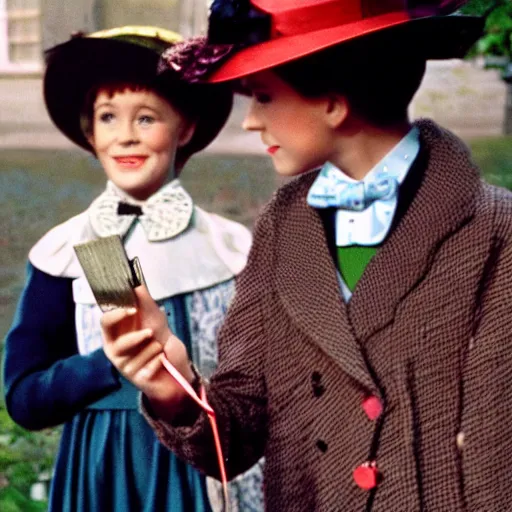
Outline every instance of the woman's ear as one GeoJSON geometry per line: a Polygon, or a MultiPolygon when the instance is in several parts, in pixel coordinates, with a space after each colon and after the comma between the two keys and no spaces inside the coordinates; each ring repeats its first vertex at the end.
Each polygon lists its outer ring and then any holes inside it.
{"type": "Polygon", "coordinates": [[[196,123],[194,122],[187,122],[183,127],[181,131],[180,136],[178,142],[178,147],[182,147],[189,143],[193,136],[196,128],[196,123]]]}
{"type": "Polygon", "coordinates": [[[336,129],[340,127],[344,122],[347,118],[349,113],[349,106],[347,101],[345,97],[337,94],[333,94],[328,96],[327,100],[326,115],[326,120],[328,124],[332,129],[336,129]]]}

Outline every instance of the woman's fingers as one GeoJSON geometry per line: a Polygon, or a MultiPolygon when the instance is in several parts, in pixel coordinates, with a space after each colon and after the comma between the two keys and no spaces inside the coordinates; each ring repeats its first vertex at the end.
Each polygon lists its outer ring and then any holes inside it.
{"type": "Polygon", "coordinates": [[[114,341],[130,331],[138,331],[144,328],[151,328],[155,339],[163,345],[171,333],[168,326],[166,314],[161,310],[157,304],[151,297],[146,287],[142,285],[134,289],[138,304],[137,308],[120,308],[104,313],[102,317],[101,322],[104,337],[106,341],[114,341]]]}
{"type": "Polygon", "coordinates": [[[194,374],[191,369],[189,356],[185,346],[175,335],[170,335],[163,347],[164,354],[168,360],[188,382],[192,382],[194,379],[194,374]]]}
{"type": "Polygon", "coordinates": [[[104,351],[114,366],[129,380],[149,397],[162,403],[181,400],[184,393],[163,367],[160,357],[165,347],[166,354],[169,360],[190,383],[194,376],[191,370],[185,345],[171,333],[167,321],[167,316],[150,296],[146,287],[142,285],[135,289],[137,300],[137,308],[117,309],[104,313],[101,321],[104,339],[104,351]]]}
{"type": "Polygon", "coordinates": [[[157,314],[161,312],[157,304],[151,296],[148,290],[145,285],[141,285],[134,289],[134,292],[137,299],[138,307],[137,309],[141,312],[142,316],[151,316],[157,314]]]}
{"type": "MultiPolygon", "coordinates": [[[[120,367],[125,375],[132,377],[136,377],[139,372],[148,368],[149,363],[162,353],[162,347],[157,341],[149,341],[144,348],[134,355],[127,356],[124,361],[120,361],[120,367]]],[[[149,376],[152,375],[151,371],[149,376]]]]}
{"type": "Polygon", "coordinates": [[[137,297],[139,315],[141,323],[141,327],[149,327],[153,329],[155,338],[157,340],[163,344],[169,335],[170,333],[166,314],[161,310],[157,304],[151,297],[147,289],[143,284],[134,290],[137,297]]]}
{"type": "Polygon", "coordinates": [[[121,365],[123,361],[129,358],[133,358],[134,354],[143,350],[144,346],[154,333],[150,328],[137,331],[129,332],[114,339],[105,338],[104,349],[107,356],[118,369],[122,371],[121,365]]]}
{"type": "Polygon", "coordinates": [[[163,366],[160,359],[160,352],[159,352],[146,362],[146,364],[137,371],[134,376],[134,383],[140,387],[144,387],[147,385],[157,377],[158,373],[162,371],[163,366]]]}
{"type": "Polygon", "coordinates": [[[108,328],[117,323],[123,319],[127,317],[132,316],[137,312],[137,308],[119,308],[109,311],[105,312],[102,316],[101,320],[103,328],[108,328]]]}
{"type": "Polygon", "coordinates": [[[181,340],[171,333],[163,345],[163,350],[166,356],[170,362],[176,366],[180,366],[180,360],[184,360],[187,365],[189,359],[186,347],[181,341],[181,340]]]}
{"type": "Polygon", "coordinates": [[[141,346],[145,341],[150,339],[153,335],[153,330],[149,328],[145,328],[145,329],[129,332],[120,336],[113,342],[111,342],[115,347],[116,351],[123,353],[136,352],[140,350],[141,346]]]}
{"type": "Polygon", "coordinates": [[[133,326],[135,325],[135,316],[137,312],[137,308],[119,308],[104,313],[101,318],[101,326],[106,340],[112,340],[116,339],[122,326],[127,323],[126,330],[133,330],[133,326]]]}
{"type": "Polygon", "coordinates": [[[141,284],[141,285],[135,288],[134,291],[137,298],[139,304],[150,304],[154,302],[147,288],[144,284],[141,284]]]}

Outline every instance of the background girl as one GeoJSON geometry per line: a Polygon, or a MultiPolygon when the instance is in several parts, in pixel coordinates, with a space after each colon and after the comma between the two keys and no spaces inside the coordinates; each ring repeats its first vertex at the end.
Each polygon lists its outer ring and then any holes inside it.
{"type": "MultiPolygon", "coordinates": [[[[30,251],[27,280],[12,327],[5,342],[5,388],[7,409],[15,422],[28,429],[39,429],[65,423],[50,492],[50,511],[209,511],[205,477],[164,449],[138,411],[137,389],[119,374],[104,354],[99,320],[101,315],[73,250],[74,245],[117,233],[122,237],[128,257],[139,256],[150,291],[171,328],[183,338],[190,356],[206,375],[212,373],[216,363],[216,333],[233,295],[234,279],[244,266],[251,239],[245,227],[199,209],[177,179],[187,159],[212,141],[226,121],[231,109],[232,95],[226,87],[187,85],[171,70],[157,77],[157,65],[161,52],[181,39],[177,34],[155,27],[125,27],[74,38],[48,51],[44,87],[46,104],[52,120],[69,139],[98,157],[108,180],[105,191],[83,212],[48,232],[30,251]]],[[[261,475],[258,467],[252,474],[234,485],[234,500],[241,510],[261,509],[261,475]]]]}

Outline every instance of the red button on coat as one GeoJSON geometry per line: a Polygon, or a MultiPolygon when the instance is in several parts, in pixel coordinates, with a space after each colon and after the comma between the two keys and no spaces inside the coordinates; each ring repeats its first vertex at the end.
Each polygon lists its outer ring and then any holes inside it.
{"type": "Polygon", "coordinates": [[[381,401],[378,397],[372,396],[368,396],[370,397],[365,398],[362,404],[363,409],[369,419],[373,421],[379,418],[383,411],[383,406],[381,401]]]}
{"type": "Polygon", "coordinates": [[[374,488],[378,485],[380,478],[379,472],[375,464],[376,463],[364,463],[356,468],[353,473],[353,477],[355,482],[361,489],[366,490],[370,490],[374,488]]]}

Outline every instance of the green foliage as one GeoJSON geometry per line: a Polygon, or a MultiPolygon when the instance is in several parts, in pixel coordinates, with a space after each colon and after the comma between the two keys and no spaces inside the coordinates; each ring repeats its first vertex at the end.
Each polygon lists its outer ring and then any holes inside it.
{"type": "Polygon", "coordinates": [[[504,0],[469,0],[466,5],[461,8],[460,11],[465,14],[481,16],[486,14],[490,10],[494,8],[499,5],[504,3],[509,0],[502,1],[504,0]]]}
{"type": "Polygon", "coordinates": [[[478,42],[476,46],[476,53],[480,55],[495,57],[504,57],[504,59],[499,67],[505,67],[512,59],[512,2],[509,0],[471,0],[468,4],[461,9],[462,13],[471,15],[486,16],[485,30],[485,34],[478,42]]]}
{"type": "Polygon", "coordinates": [[[37,512],[46,510],[46,502],[36,501],[29,498],[32,485],[40,481],[40,475],[50,475],[60,434],[59,429],[50,429],[39,432],[29,432],[15,424],[9,417],[4,405],[0,403],[0,511],[5,512],[37,512]]]}
{"type": "Polygon", "coordinates": [[[510,170],[512,167],[512,136],[505,136],[503,137],[490,137],[474,139],[470,141],[470,146],[475,162],[481,167],[485,179],[492,184],[507,188],[512,191],[512,174],[510,170]]]}
{"type": "Polygon", "coordinates": [[[13,487],[11,486],[0,490],[0,510],[3,512],[43,512],[48,508],[45,502],[31,500],[24,495],[24,494],[13,487]]]}
{"type": "Polygon", "coordinates": [[[491,55],[506,56],[509,60],[512,56],[512,3],[507,3],[509,4],[500,6],[493,10],[489,15],[486,22],[486,34],[479,42],[477,47],[479,52],[484,55],[491,55]]]}

